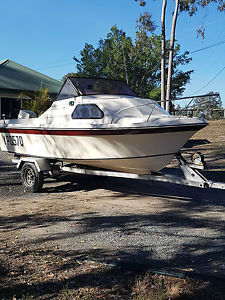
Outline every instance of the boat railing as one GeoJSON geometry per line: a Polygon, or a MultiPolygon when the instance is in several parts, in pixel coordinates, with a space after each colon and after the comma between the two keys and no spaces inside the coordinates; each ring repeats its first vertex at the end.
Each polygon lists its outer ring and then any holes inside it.
{"type": "Polygon", "coordinates": [[[133,105],[119,110],[114,114],[111,120],[111,124],[113,123],[116,117],[117,116],[121,113],[122,113],[127,110],[138,108],[140,107],[152,105],[152,109],[151,109],[150,113],[149,113],[146,121],[148,122],[153,112],[156,105],[156,104],[155,100],[154,102],[150,102],[142,104],[133,105]]]}
{"type": "Polygon", "coordinates": [[[206,104],[208,103],[209,105],[204,108],[204,112],[207,113],[210,109],[211,99],[203,101],[202,101],[198,103],[198,106],[194,105],[190,105],[190,103],[182,109],[178,111],[177,116],[181,117],[180,118],[189,112],[194,112],[195,110],[195,116],[205,117],[203,113],[203,115],[200,115],[202,109],[201,105],[206,104]]]}
{"type": "MultiPolygon", "coordinates": [[[[181,117],[188,113],[188,111],[195,109],[196,110],[195,114],[198,115],[198,114],[201,110],[201,105],[207,103],[209,103],[209,107],[212,100],[211,101],[211,97],[217,97],[220,95],[217,93],[212,93],[208,94],[195,96],[184,97],[171,100],[173,101],[178,101],[182,100],[191,99],[187,105],[183,108],[182,108],[176,113],[176,117],[177,116],[181,118],[181,117]],[[206,100],[200,101],[197,106],[195,104],[193,105],[194,100],[196,99],[200,99],[202,98],[209,98],[206,100]]],[[[166,100],[162,102],[167,102],[167,100],[166,100]]],[[[206,110],[208,109],[207,107],[206,110]]]]}
{"type": "MultiPolygon", "coordinates": [[[[197,113],[201,111],[200,105],[206,103],[210,103],[211,101],[211,97],[215,96],[219,96],[219,94],[217,93],[211,93],[209,94],[201,95],[184,97],[180,98],[173,99],[169,100],[172,102],[185,100],[190,99],[191,99],[187,105],[183,108],[179,110],[176,114],[176,116],[180,118],[186,114],[191,107],[195,99],[202,98],[210,98],[206,100],[204,100],[198,103],[199,105],[197,109],[197,113]]],[[[154,110],[157,104],[158,103],[152,100],[152,102],[149,101],[149,102],[142,104],[133,105],[119,110],[114,114],[111,120],[111,124],[112,124],[117,116],[121,113],[128,110],[137,108],[145,106],[152,106],[152,108],[150,112],[147,117],[146,121],[148,122],[151,117],[154,110]]],[[[168,102],[168,100],[163,100],[165,101],[160,101],[163,102],[168,102]]]]}

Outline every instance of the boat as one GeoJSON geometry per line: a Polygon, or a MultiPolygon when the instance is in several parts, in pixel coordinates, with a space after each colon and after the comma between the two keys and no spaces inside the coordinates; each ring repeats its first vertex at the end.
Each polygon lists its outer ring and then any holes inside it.
{"type": "Polygon", "coordinates": [[[115,80],[88,78],[67,77],[58,96],[49,109],[37,118],[25,118],[30,115],[24,111],[22,119],[0,120],[0,150],[9,152],[19,156],[48,159],[53,162],[60,162],[109,170],[138,174],[147,174],[159,171],[169,163],[193,134],[208,124],[205,120],[198,118],[192,118],[181,116],[172,116],[160,107],[155,101],[138,97],[125,83],[115,80]]]}

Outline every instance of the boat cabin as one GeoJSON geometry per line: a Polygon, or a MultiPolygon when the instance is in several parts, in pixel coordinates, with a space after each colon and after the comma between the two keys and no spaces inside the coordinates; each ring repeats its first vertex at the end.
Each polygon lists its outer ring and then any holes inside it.
{"type": "MultiPolygon", "coordinates": [[[[140,99],[124,82],[117,80],[86,78],[68,77],[64,83],[57,97],[52,106],[52,113],[58,117],[63,113],[73,120],[87,120],[86,124],[89,123],[110,123],[112,124],[130,121],[143,122],[143,120],[148,121],[149,117],[154,115],[158,117],[168,115],[156,102],[150,99],[140,99]],[[71,108],[69,109],[68,104],[71,108]]],[[[49,113],[43,115],[50,117],[49,113]]]]}

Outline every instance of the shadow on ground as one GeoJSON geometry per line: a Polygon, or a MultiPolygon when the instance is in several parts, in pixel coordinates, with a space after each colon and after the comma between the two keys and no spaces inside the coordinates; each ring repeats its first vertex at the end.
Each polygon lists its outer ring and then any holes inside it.
{"type": "MultiPolygon", "coordinates": [[[[153,213],[110,215],[101,215],[97,212],[79,214],[72,211],[69,216],[63,216],[59,213],[49,214],[45,211],[34,213],[19,214],[14,217],[9,217],[2,214],[0,220],[2,234],[0,238],[0,298],[5,299],[20,298],[32,296],[41,299],[78,299],[76,292],[80,295],[90,295],[89,299],[132,299],[134,292],[133,288],[137,279],[137,275],[142,276],[148,272],[156,271],[163,274],[178,274],[184,276],[200,277],[207,281],[210,277],[210,282],[183,295],[177,295],[172,299],[225,299],[224,277],[225,273],[225,225],[224,221],[225,207],[225,190],[216,190],[204,189],[161,183],[150,183],[142,181],[113,178],[102,178],[90,176],[71,176],[67,175],[62,177],[55,187],[53,179],[46,179],[46,184],[41,195],[48,194],[72,193],[76,191],[92,191],[102,189],[117,192],[107,196],[109,202],[129,196],[129,201],[150,201],[158,198],[173,202],[169,209],[153,213]],[[162,249],[161,256],[156,257],[154,242],[151,247],[146,247],[145,243],[128,245],[116,249],[112,247],[108,249],[99,247],[95,249],[86,245],[83,250],[60,250],[50,244],[46,246],[48,242],[62,243],[66,238],[72,242],[80,236],[100,233],[110,231],[122,238],[127,238],[142,235],[150,240],[157,239],[162,241],[161,245],[162,249]],[[23,229],[42,228],[48,228],[61,223],[66,224],[72,222],[77,224],[74,230],[68,230],[34,238],[25,241],[15,238],[16,232],[23,229]],[[163,255],[168,249],[176,248],[172,256],[163,255]],[[3,237],[7,232],[11,235],[8,240],[3,237]],[[163,235],[168,236],[165,240],[163,235]]],[[[3,167],[13,172],[6,163],[3,167]]],[[[218,177],[225,178],[222,170],[218,177]]],[[[0,185],[4,186],[5,182],[1,181],[0,185]]]]}
{"type": "Polygon", "coordinates": [[[206,139],[190,139],[184,146],[183,148],[192,148],[197,146],[210,144],[210,142],[206,139]]]}
{"type": "MultiPolygon", "coordinates": [[[[120,285],[124,285],[125,294],[118,292],[118,299],[131,299],[132,287],[137,274],[142,275],[147,271],[193,276],[199,276],[204,279],[212,278],[220,280],[216,283],[220,286],[225,273],[225,223],[219,212],[224,212],[225,204],[224,191],[214,190],[209,190],[157,183],[153,185],[145,182],[121,179],[99,180],[95,177],[71,176],[63,177],[63,182],[68,181],[61,186],[54,188],[54,193],[74,192],[83,190],[90,191],[97,189],[106,189],[117,192],[110,201],[116,198],[130,197],[130,201],[136,201],[150,197],[158,197],[173,201],[171,209],[152,214],[122,214],[118,216],[105,216],[95,212],[77,215],[72,212],[70,216],[65,216],[41,213],[23,214],[13,217],[1,216],[0,221],[2,230],[12,232],[19,229],[39,227],[48,227],[61,222],[76,222],[78,226],[73,230],[33,239],[24,243],[20,241],[14,241],[13,248],[1,241],[0,253],[7,249],[7,256],[11,261],[1,263],[2,288],[0,292],[1,297],[8,299],[14,295],[21,297],[25,294],[46,298],[55,297],[70,290],[88,290],[97,288],[115,294],[120,285]],[[151,250],[143,244],[127,246],[116,249],[90,248],[86,245],[85,250],[73,251],[62,251],[51,248],[43,248],[43,244],[52,241],[56,242],[68,239],[72,241],[80,235],[93,234],[112,230],[124,237],[131,237],[136,234],[142,234],[151,238],[158,234],[158,239],[163,239],[162,235],[166,234],[168,239],[162,245],[167,252],[167,247],[177,247],[171,244],[170,239],[175,238],[182,246],[170,257],[154,257],[154,243],[151,250]],[[215,232],[215,236],[204,236],[204,230],[215,232]],[[157,228],[163,228],[163,232],[151,232],[150,228],[157,228]],[[186,239],[195,239],[195,243],[181,242],[186,239]],[[201,214],[218,210],[218,214],[201,214]],[[195,218],[192,216],[200,213],[200,217],[195,218]],[[203,236],[197,232],[203,232],[203,236]]],[[[209,284],[201,290],[194,291],[185,299],[216,299],[209,295],[215,287],[209,284]]],[[[43,192],[51,192],[53,188],[45,188],[43,192]]],[[[102,299],[110,299],[107,294],[102,299]]]]}
{"type": "MultiPolygon", "coordinates": [[[[58,184],[54,185],[52,179],[46,179],[45,183],[49,184],[43,187],[41,193],[58,193],[80,191],[78,190],[90,191],[99,189],[103,189],[112,191],[119,192],[121,197],[132,194],[143,196],[157,196],[169,198],[185,198],[196,201],[203,200],[212,200],[218,202],[220,199],[224,201],[225,190],[215,189],[204,189],[193,187],[168,183],[160,183],[160,182],[129,179],[104,177],[81,175],[66,175],[58,178],[58,184]]],[[[210,179],[225,182],[225,172],[221,171],[215,172],[206,171],[201,172],[210,179]]],[[[169,168],[169,173],[173,175],[182,175],[181,171],[175,168],[169,168]]]]}
{"type": "MultiPolygon", "coordinates": [[[[0,297],[3,299],[10,299],[14,298],[25,299],[97,299],[137,299],[134,294],[139,295],[144,292],[149,295],[150,292],[155,296],[151,298],[140,298],[143,299],[172,299],[166,296],[167,291],[174,287],[178,292],[173,295],[173,299],[194,299],[199,300],[212,299],[224,299],[225,291],[224,281],[216,279],[206,282],[196,281],[184,278],[184,280],[171,277],[166,277],[163,275],[168,275],[167,271],[161,271],[162,276],[158,277],[151,274],[151,268],[147,265],[138,268],[137,265],[130,266],[121,263],[114,266],[101,265],[91,259],[85,260],[86,257],[91,257],[92,252],[65,252],[48,250],[50,251],[40,251],[32,254],[34,260],[32,269],[29,269],[29,264],[25,259],[22,269],[18,266],[11,271],[11,280],[4,282],[4,278],[5,274],[3,274],[3,284],[0,290],[0,297]],[[38,265],[39,277],[35,277],[36,265],[38,265]],[[157,298],[158,294],[162,297],[157,298]]],[[[23,252],[23,257],[28,256],[30,260],[30,253],[23,252]]],[[[98,255],[106,255],[98,249],[98,255]]]]}

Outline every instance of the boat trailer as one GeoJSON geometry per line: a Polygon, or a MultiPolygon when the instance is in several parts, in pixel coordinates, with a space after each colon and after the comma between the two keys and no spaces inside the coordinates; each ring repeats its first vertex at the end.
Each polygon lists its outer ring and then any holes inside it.
{"type": "Polygon", "coordinates": [[[205,169],[205,164],[203,155],[198,152],[192,155],[192,159],[193,163],[188,163],[179,151],[176,155],[180,169],[183,173],[183,176],[172,175],[164,173],[153,173],[146,175],[142,175],[127,173],[97,169],[90,168],[83,166],[79,166],[69,163],[64,163],[43,158],[27,157],[18,157],[12,160],[12,162],[17,164],[17,169],[21,170],[21,175],[22,183],[26,191],[31,192],[39,192],[43,185],[45,177],[52,177],[57,176],[65,172],[86,175],[102,176],[146,180],[153,182],[154,181],[185,185],[203,188],[208,188],[225,189],[225,183],[221,182],[216,182],[209,180],[200,173],[199,169],[201,170],[205,169]]]}

